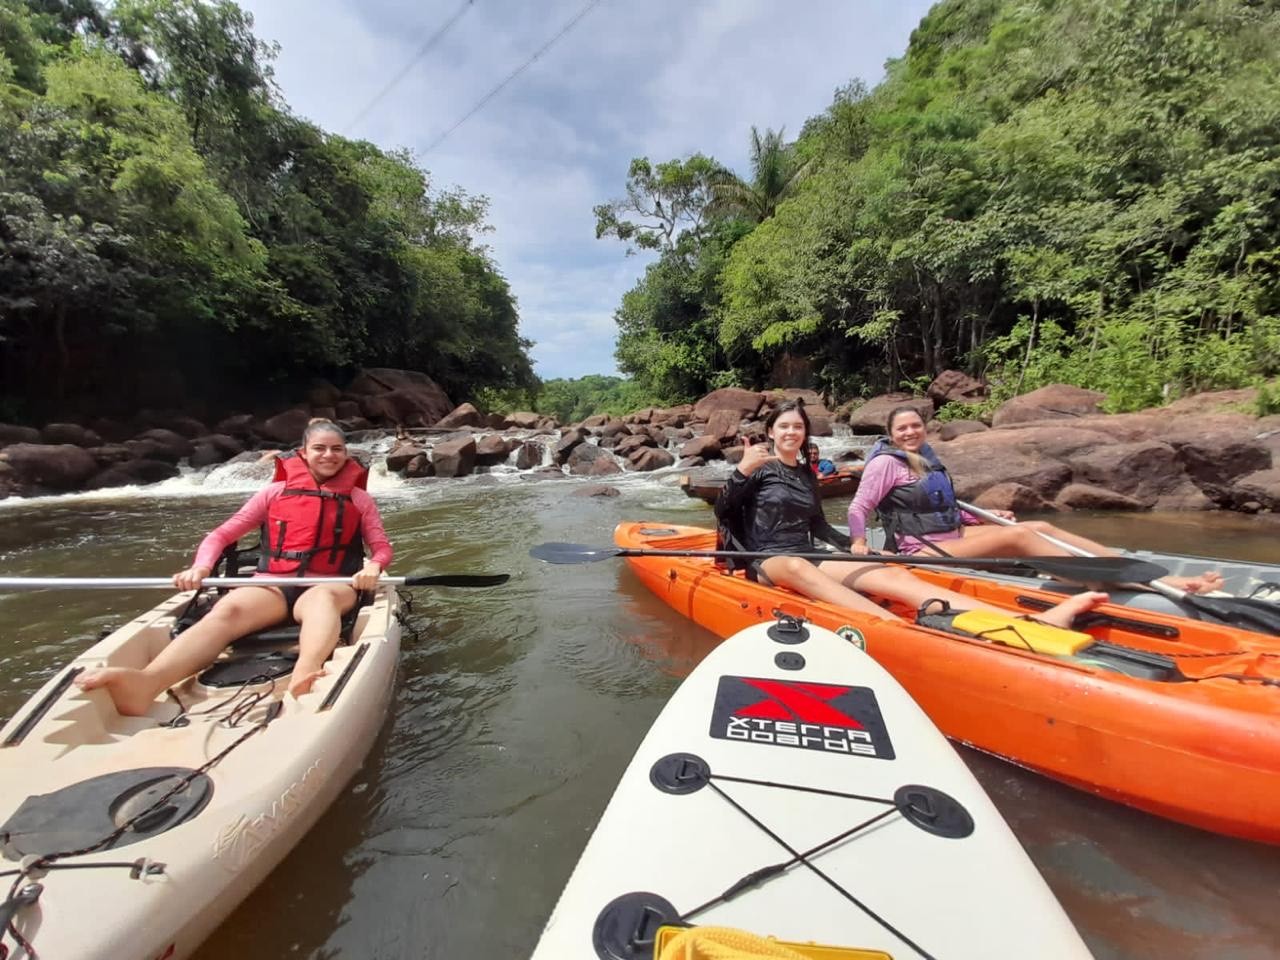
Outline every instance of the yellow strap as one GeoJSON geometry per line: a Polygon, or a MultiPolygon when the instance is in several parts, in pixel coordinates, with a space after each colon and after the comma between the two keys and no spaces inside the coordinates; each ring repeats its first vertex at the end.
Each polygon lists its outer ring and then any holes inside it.
{"type": "Polygon", "coordinates": [[[657,960],[754,960],[758,958],[776,958],[780,960],[808,960],[804,955],[770,938],[727,927],[693,927],[682,930],[668,941],[657,960]]]}
{"type": "Polygon", "coordinates": [[[954,629],[987,640],[1038,653],[1064,657],[1074,655],[1083,647],[1093,642],[1093,638],[1088,634],[1057,627],[995,611],[969,610],[956,614],[951,625],[954,629]]]}

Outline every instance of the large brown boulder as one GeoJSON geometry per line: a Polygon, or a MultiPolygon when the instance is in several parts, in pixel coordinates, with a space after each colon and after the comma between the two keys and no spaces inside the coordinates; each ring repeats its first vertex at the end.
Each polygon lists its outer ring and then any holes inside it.
{"type": "Polygon", "coordinates": [[[190,467],[197,468],[222,463],[243,452],[245,446],[233,437],[223,434],[210,434],[194,440],[194,448],[189,460],[190,467]]]}
{"type": "Polygon", "coordinates": [[[113,443],[87,449],[100,466],[106,466],[131,459],[132,455],[128,447],[122,443],[113,443]]]}
{"type": "Polygon", "coordinates": [[[472,436],[463,439],[449,440],[434,445],[432,455],[436,477],[456,477],[470,474],[474,470],[476,454],[476,441],[472,436]]]}
{"type": "Polygon", "coordinates": [[[359,400],[362,415],[376,422],[403,424],[409,426],[432,426],[455,407],[442,389],[429,377],[419,372],[386,368],[372,368],[362,371],[348,387],[346,392],[359,400]]]}
{"type": "Polygon", "coordinates": [[[701,436],[688,440],[680,447],[679,454],[682,458],[695,457],[702,458],[703,460],[716,459],[721,456],[721,448],[719,440],[712,436],[701,436]]]}
{"type": "Polygon", "coordinates": [[[194,439],[209,433],[208,427],[196,418],[184,415],[158,415],[151,418],[150,422],[156,427],[172,431],[188,439],[194,439]]]}
{"type": "Polygon", "coordinates": [[[40,431],[38,442],[49,444],[71,444],[84,447],[100,446],[102,442],[101,436],[91,432],[81,425],[73,423],[53,423],[45,425],[40,431]],[[92,440],[88,439],[92,435],[92,440]]]}
{"type": "Polygon", "coordinates": [[[1018,448],[1026,452],[1035,452],[1041,455],[1065,460],[1078,452],[1087,453],[1100,447],[1112,445],[1117,442],[1111,435],[1100,428],[1086,429],[1074,425],[1064,426],[1062,421],[1038,422],[1034,428],[1023,429],[1022,425],[998,428],[998,432],[1014,432],[1019,439],[1018,448]]]}
{"type": "Polygon", "coordinates": [[[942,441],[949,441],[969,433],[982,432],[989,429],[986,424],[975,420],[953,420],[940,425],[939,436],[942,441]]]}
{"type": "Polygon", "coordinates": [[[646,448],[636,451],[628,458],[634,470],[639,471],[650,471],[670,466],[675,462],[674,456],[666,450],[651,448],[646,448]]]}
{"type": "Polygon", "coordinates": [[[571,451],[584,441],[588,432],[582,427],[573,427],[565,430],[560,440],[556,445],[553,451],[553,461],[557,464],[561,465],[565,464],[571,451]]]}
{"type": "Polygon", "coordinates": [[[1212,499],[1227,501],[1234,499],[1229,491],[1237,479],[1248,474],[1269,469],[1273,462],[1271,452],[1257,434],[1252,418],[1211,414],[1196,418],[1183,418],[1156,436],[1177,451],[1177,460],[1196,486],[1212,499]]]}
{"type": "Polygon", "coordinates": [[[1116,491],[1086,483],[1072,483],[1063,488],[1058,494],[1054,504],[1057,508],[1065,510],[1124,510],[1133,511],[1149,508],[1149,504],[1116,491]]]}
{"type": "Polygon", "coordinates": [[[472,403],[462,403],[436,422],[436,427],[453,429],[463,427],[481,427],[486,425],[486,418],[472,403]]]}
{"type": "Polygon", "coordinates": [[[625,436],[615,444],[613,448],[615,455],[622,457],[628,457],[634,452],[640,449],[656,447],[657,445],[653,438],[646,433],[625,436]]]}
{"type": "Polygon", "coordinates": [[[417,441],[410,439],[398,439],[395,444],[388,452],[385,460],[387,470],[398,473],[405,471],[413,460],[418,456],[425,455],[426,451],[417,441]]]}
{"type": "Polygon", "coordinates": [[[603,484],[589,484],[576,488],[570,495],[578,497],[601,497],[608,498],[620,496],[621,491],[615,487],[603,484]]]}
{"type": "Polygon", "coordinates": [[[306,402],[313,407],[335,407],[342,398],[342,391],[332,383],[322,378],[316,378],[311,381],[306,393],[306,402]]]}
{"type": "Polygon", "coordinates": [[[516,467],[520,470],[528,470],[542,465],[544,448],[539,444],[529,441],[522,441],[516,455],[516,467]]]}
{"type": "Polygon", "coordinates": [[[1100,413],[1105,394],[1065,384],[1052,384],[1026,394],[1011,399],[999,407],[992,416],[992,427],[998,427],[1028,421],[1073,418],[1100,413]]]}
{"type": "Polygon", "coordinates": [[[403,475],[407,478],[415,479],[435,476],[435,465],[424,451],[418,454],[411,459],[405,467],[403,475]]]}
{"type": "Polygon", "coordinates": [[[732,441],[738,434],[742,419],[735,409],[720,409],[712,412],[708,419],[705,434],[722,444],[732,441]]]}
{"type": "Polygon", "coordinates": [[[0,450],[0,463],[7,463],[11,469],[18,485],[43,487],[61,491],[71,491],[81,489],[86,481],[98,471],[98,465],[93,456],[85,449],[71,444],[59,444],[55,445],[15,443],[0,450]]]}
{"type": "Polygon", "coordinates": [[[621,418],[611,418],[600,427],[600,436],[603,438],[609,438],[630,435],[630,429],[626,423],[621,418]]]}
{"type": "MultiPolygon", "coordinates": [[[[571,474],[580,475],[588,474],[593,475],[604,475],[594,469],[598,463],[602,465],[606,463],[616,466],[615,458],[608,451],[590,443],[582,443],[573,449],[568,458],[566,464],[571,474]]],[[[616,472],[601,465],[600,470],[606,473],[621,472],[620,467],[616,472]]]]}
{"type": "Polygon", "coordinates": [[[535,429],[543,418],[541,414],[527,411],[516,411],[507,414],[505,418],[507,426],[511,428],[522,429],[535,429]]]}
{"type": "Polygon", "coordinates": [[[831,416],[824,414],[809,414],[811,436],[833,436],[833,431],[831,416]]]}
{"type": "Polygon", "coordinates": [[[906,406],[915,409],[926,423],[932,418],[934,411],[933,401],[925,397],[916,397],[903,393],[891,393],[872,398],[853,410],[849,417],[849,424],[853,433],[864,435],[885,434],[888,415],[897,407],[906,406]]]}
{"type": "Polygon", "coordinates": [[[693,407],[690,403],[657,411],[654,416],[652,422],[657,425],[664,427],[683,427],[693,418],[693,407]]]}
{"type": "Polygon", "coordinates": [[[961,499],[975,501],[987,489],[1003,483],[1017,483],[1029,488],[1048,501],[1072,479],[1072,470],[1066,463],[1040,454],[1019,431],[992,430],[963,436],[946,445],[945,461],[961,499]]]}
{"type": "Polygon", "coordinates": [[[693,420],[709,420],[716,411],[725,410],[734,412],[738,420],[755,417],[765,400],[762,393],[736,388],[723,388],[714,391],[701,398],[693,407],[693,420]]]}
{"type": "Polygon", "coordinates": [[[478,465],[490,466],[502,463],[506,460],[513,446],[506,438],[496,434],[490,434],[479,438],[476,442],[476,461],[478,465]]]}
{"type": "Polygon", "coordinates": [[[122,486],[147,485],[163,481],[177,475],[179,471],[174,463],[160,460],[138,459],[115,464],[100,472],[90,479],[85,485],[86,489],[113,488],[122,486]]]}
{"type": "Polygon", "coordinates": [[[253,436],[256,424],[256,418],[250,414],[236,414],[220,420],[215,427],[215,432],[236,437],[245,440],[249,439],[253,436]]]}
{"type": "Polygon", "coordinates": [[[1088,484],[1131,497],[1147,508],[1154,507],[1159,496],[1175,491],[1186,482],[1187,478],[1173,448],[1166,444],[1151,440],[1128,443],[1117,443],[1094,449],[1082,450],[1067,457],[1075,482],[1088,484]]]}
{"type": "Polygon", "coordinates": [[[985,384],[960,371],[946,370],[939,374],[926,389],[926,395],[939,407],[949,402],[970,403],[980,401],[988,395],[988,389],[985,384]]]}
{"type": "Polygon", "coordinates": [[[1234,507],[1252,512],[1262,508],[1273,512],[1280,511],[1280,468],[1270,468],[1251,473],[1236,480],[1230,492],[1234,507]]]}
{"type": "Polygon", "coordinates": [[[292,447],[300,446],[303,432],[312,418],[309,410],[294,408],[278,414],[267,419],[258,427],[263,437],[273,442],[292,447]]]}
{"type": "Polygon", "coordinates": [[[1007,482],[997,484],[988,488],[975,498],[973,502],[976,506],[989,510],[1005,510],[1021,513],[1043,512],[1053,508],[1052,504],[1038,492],[1023,484],[1007,482]]]}
{"type": "Polygon", "coordinates": [[[194,451],[194,446],[191,441],[173,431],[163,428],[153,428],[142,433],[132,440],[126,441],[125,445],[130,451],[132,456],[138,459],[152,459],[175,463],[182,459],[191,455],[194,451]]]}
{"type": "Polygon", "coordinates": [[[40,444],[42,440],[40,431],[31,427],[0,423],[0,447],[18,443],[35,444],[40,444]]]}

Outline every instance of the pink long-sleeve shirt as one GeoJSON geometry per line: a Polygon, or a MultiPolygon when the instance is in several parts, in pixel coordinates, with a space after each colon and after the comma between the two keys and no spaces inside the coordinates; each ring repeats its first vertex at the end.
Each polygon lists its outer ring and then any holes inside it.
{"type": "MultiPolygon", "coordinates": [[[[894,488],[915,482],[917,478],[901,460],[892,456],[875,456],[866,466],[861,476],[857,492],[848,509],[849,536],[854,539],[865,538],[868,517],[894,488]]],[[[898,547],[901,554],[912,554],[927,548],[925,543],[917,538],[903,535],[899,540],[898,547]]],[[[943,542],[960,538],[963,533],[958,529],[929,535],[930,542],[943,542]]],[[[963,525],[979,525],[981,520],[962,510],[960,514],[963,525]]]]}
{"type": "MultiPolygon", "coordinates": [[[[205,537],[197,551],[193,565],[213,569],[226,546],[261,526],[267,519],[269,506],[285,488],[285,481],[278,481],[267,485],[246,502],[235,514],[205,537]]],[[[364,544],[371,552],[371,558],[385,570],[392,560],[393,551],[375,503],[366,490],[355,488],[351,495],[353,506],[361,512],[361,532],[364,544]]]]}

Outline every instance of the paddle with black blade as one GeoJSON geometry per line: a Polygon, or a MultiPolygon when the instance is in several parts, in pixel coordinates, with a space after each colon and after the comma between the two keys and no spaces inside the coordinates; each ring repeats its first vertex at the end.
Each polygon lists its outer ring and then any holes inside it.
{"type": "Polygon", "coordinates": [[[1167,569],[1148,561],[1124,557],[1095,557],[957,558],[911,557],[895,555],[857,555],[829,552],[795,553],[782,554],[765,551],[643,549],[593,546],[549,541],[532,547],[529,554],[536,559],[553,564],[573,564],[595,562],[616,557],[673,557],[727,559],[758,559],[784,555],[806,560],[898,564],[913,566],[959,567],[973,569],[1033,569],[1048,576],[1065,579],[1087,579],[1097,582],[1130,582],[1150,580],[1168,574],[1167,569]]]}
{"type": "MultiPolygon", "coordinates": [[[[1127,578],[1133,583],[1143,583],[1151,589],[1192,609],[1206,613],[1224,623],[1250,630],[1280,636],[1280,610],[1271,602],[1255,598],[1229,597],[1212,597],[1190,593],[1167,583],[1159,582],[1158,577],[1138,577],[1127,578]]],[[[1100,557],[1080,547],[1041,531],[1033,530],[1041,538],[1081,559],[1120,559],[1100,557]]],[[[984,520],[998,525],[1015,526],[1015,522],[970,504],[956,501],[960,508],[984,520]]],[[[1083,579],[1079,577],[1063,577],[1067,579],[1083,579]]]]}
{"type": "MultiPolygon", "coordinates": [[[[0,590],[85,589],[142,589],[155,588],[176,589],[171,578],[153,577],[102,577],[88,578],[66,577],[0,577],[0,590]]],[[[431,586],[472,588],[497,586],[509,581],[509,574],[419,574],[404,576],[382,576],[377,583],[408,587],[431,586]]],[[[351,577],[304,576],[300,577],[207,577],[202,582],[201,587],[260,586],[310,586],[324,584],[350,585],[351,577]]]]}

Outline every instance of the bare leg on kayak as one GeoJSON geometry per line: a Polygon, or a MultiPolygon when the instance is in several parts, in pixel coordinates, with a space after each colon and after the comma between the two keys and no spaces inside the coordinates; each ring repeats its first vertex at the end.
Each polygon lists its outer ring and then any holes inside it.
{"type": "Polygon", "coordinates": [[[86,671],[75,679],[76,686],[84,690],[106,688],[120,714],[128,716],[144,716],[160,693],[210,664],[227,645],[240,637],[278,623],[286,617],[286,603],[279,590],[263,587],[242,587],[233,590],[219,600],[203,618],[176,638],[142,669],[107,667],[86,671]]]}
{"type": "Polygon", "coordinates": [[[323,666],[338,642],[342,615],[354,606],[357,600],[357,593],[352,587],[337,585],[320,585],[312,587],[301,594],[294,606],[294,619],[301,627],[299,637],[299,656],[289,681],[288,692],[296,698],[309,692],[317,679],[325,674],[323,666]]]}
{"type": "MultiPolygon", "coordinates": [[[[973,597],[932,585],[914,576],[907,569],[832,560],[824,562],[819,566],[823,575],[837,581],[851,591],[860,590],[893,598],[916,609],[929,600],[944,600],[955,610],[987,610],[1009,614],[1006,610],[981,602],[973,597]]],[[[1076,616],[1108,600],[1108,594],[1088,591],[1072,596],[1055,606],[1035,616],[1038,622],[1069,629],[1076,616]]]]}
{"type": "MultiPolygon", "coordinates": [[[[1037,535],[1043,533],[1071,544],[1097,556],[1119,556],[1117,552],[1089,539],[1069,532],[1043,521],[1019,521],[1016,526],[964,526],[960,540],[946,540],[944,547],[950,556],[967,557],[1068,556],[1068,552],[1037,535]]],[[[1223,577],[1215,570],[1192,577],[1168,575],[1161,582],[1192,593],[1206,593],[1223,588],[1223,577]]]]}
{"type": "Polygon", "coordinates": [[[765,560],[759,568],[773,584],[787,587],[810,598],[848,608],[887,620],[901,620],[897,616],[845,585],[838,579],[827,575],[808,561],[793,557],[777,556],[765,560]]]}

